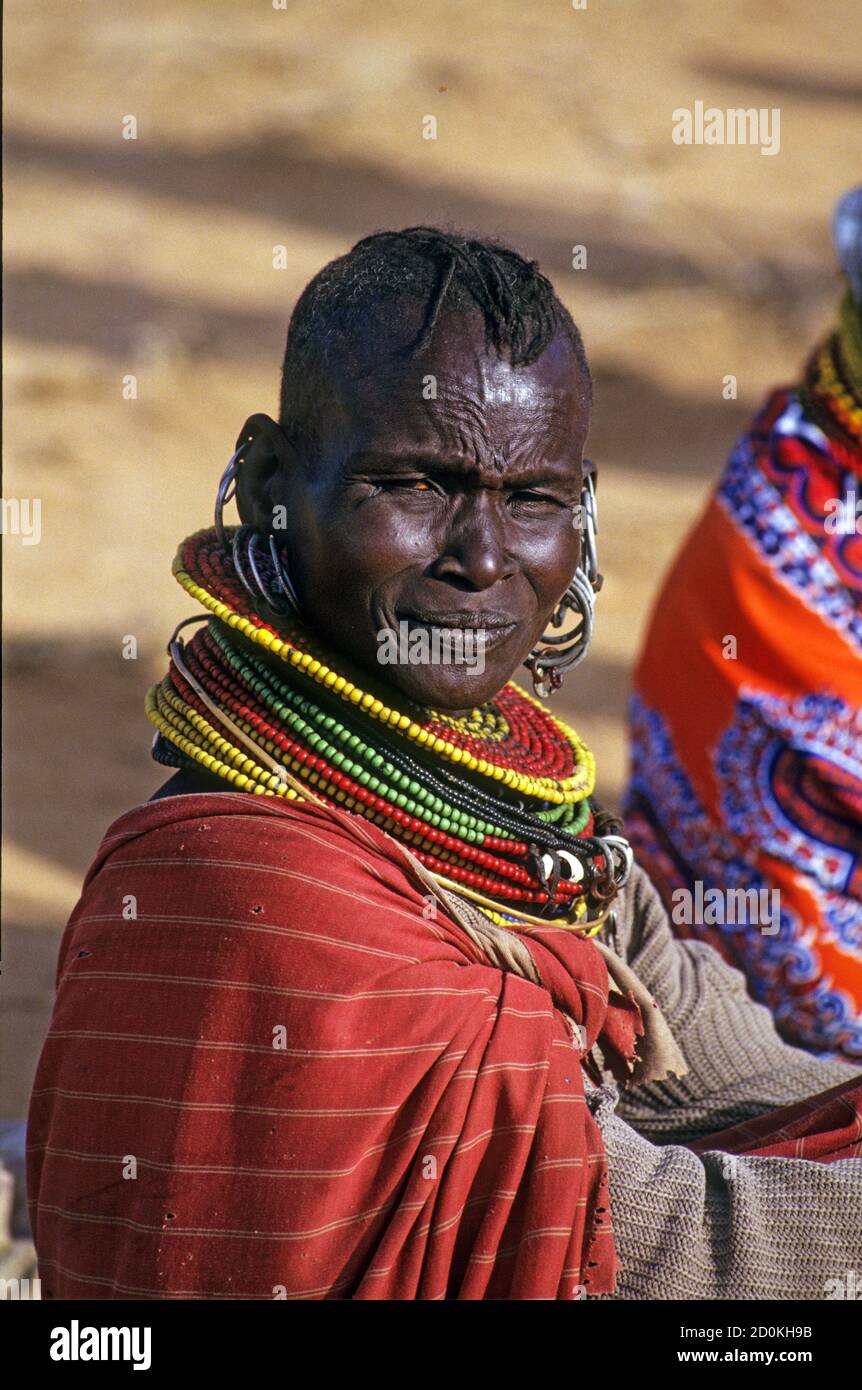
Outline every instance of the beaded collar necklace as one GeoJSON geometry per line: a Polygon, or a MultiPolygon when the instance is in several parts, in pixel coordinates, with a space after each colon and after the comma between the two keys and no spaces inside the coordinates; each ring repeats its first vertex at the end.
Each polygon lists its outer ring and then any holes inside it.
{"type": "Polygon", "coordinates": [[[511,682],[492,703],[459,718],[413,707],[409,713],[340,673],[315,635],[295,620],[280,618],[276,628],[254,611],[213,528],[196,533],[181,545],[172,569],[180,585],[213,616],[188,642],[171,639],[169,672],[147,695],[146,713],[157,731],[152,755],[167,766],[204,768],[246,792],[336,805],[371,820],[406,845],[441,885],[478,904],[497,924],[570,928],[591,935],[601,927],[631,865],[631,852],[614,819],[591,802],[595,779],[594,758],[575,732],[511,682]]]}
{"type": "Polygon", "coordinates": [[[859,451],[862,446],[862,312],[848,289],[842,303],[838,328],[819,349],[813,353],[806,368],[802,393],[804,402],[816,421],[832,439],[851,452],[850,468],[860,473],[859,451]]]}

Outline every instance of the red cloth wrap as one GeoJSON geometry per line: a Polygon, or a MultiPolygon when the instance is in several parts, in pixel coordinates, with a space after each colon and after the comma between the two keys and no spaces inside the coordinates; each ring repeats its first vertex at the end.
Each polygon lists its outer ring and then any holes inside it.
{"type": "Polygon", "coordinates": [[[862,1156],[862,1079],[856,1076],[809,1099],[775,1110],[753,1120],[740,1123],[688,1145],[696,1154],[714,1150],[749,1156],[799,1158],[828,1163],[841,1159],[862,1156]]]}
{"type": "Polygon", "coordinates": [[[606,967],[594,944],[568,932],[530,945],[544,988],[492,967],[464,931],[435,904],[387,835],[347,813],[242,794],[178,796],[139,807],[119,819],[105,836],[62,940],[55,1010],[36,1076],[29,1122],[27,1175],[44,1297],[161,1298],[558,1299],[613,1289],[615,1265],[603,1140],[585,1102],[581,1064],[565,1016],[584,1026],[589,1049],[612,1017],[602,1042],[624,1070],[641,1026],[638,1007],[618,996],[609,1006],[606,967]]]}

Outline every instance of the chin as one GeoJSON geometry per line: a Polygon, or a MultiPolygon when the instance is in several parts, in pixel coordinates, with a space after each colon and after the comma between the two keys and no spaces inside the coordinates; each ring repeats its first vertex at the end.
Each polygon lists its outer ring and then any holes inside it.
{"type": "Polygon", "coordinates": [[[387,683],[415,704],[444,712],[464,711],[486,704],[495,697],[512,676],[508,671],[497,672],[486,667],[483,672],[472,672],[463,668],[446,668],[390,667],[386,676],[387,683]]]}
{"type": "MultiPolygon", "coordinates": [[[[474,660],[453,662],[439,661],[413,661],[409,659],[410,645],[391,650],[392,659],[384,662],[378,659],[379,646],[376,639],[373,644],[354,631],[350,642],[342,642],[341,649],[372,678],[381,693],[396,692],[416,705],[450,713],[466,711],[491,702],[521,668],[525,655],[523,636],[520,641],[505,640],[474,654],[474,660]]],[[[381,622],[379,630],[397,631],[395,625],[381,622]]]]}

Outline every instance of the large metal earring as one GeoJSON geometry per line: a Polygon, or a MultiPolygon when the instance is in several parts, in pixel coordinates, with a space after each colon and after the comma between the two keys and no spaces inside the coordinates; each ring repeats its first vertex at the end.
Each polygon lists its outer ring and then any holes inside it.
{"type": "Polygon", "coordinates": [[[597,506],[592,474],[588,474],[583,485],[580,502],[580,515],[582,519],[582,561],[551,618],[551,630],[546,631],[524,664],[531,672],[535,693],[541,698],[547,698],[562,686],[565,675],[586,657],[593,631],[595,600],[604,580],[598,570],[596,539],[598,524],[597,506]],[[570,613],[580,620],[565,633],[559,632],[570,613]]]}
{"type": "MultiPolygon", "coordinates": [[[[236,493],[238,470],[238,466],[242,461],[240,456],[246,446],[242,445],[233,453],[224,470],[218,486],[214,513],[215,527],[218,539],[223,549],[228,553],[232,547],[226,533],[223,516],[223,511],[226,504],[233,499],[236,493]]],[[[246,443],[251,442],[250,438],[246,443]]]]}
{"type": "Polygon", "coordinates": [[[215,506],[215,527],[218,538],[224,550],[230,557],[237,577],[256,606],[262,601],[280,616],[300,616],[300,606],[289,572],[287,561],[273,531],[263,538],[250,523],[241,524],[229,538],[224,522],[223,511],[225,506],[236,494],[239,467],[243,461],[241,456],[249,440],[235,451],[224,470],[218,487],[215,506]],[[257,551],[258,545],[264,546],[265,554],[262,563],[257,551]],[[265,573],[267,568],[271,569],[271,576],[265,573]]]}

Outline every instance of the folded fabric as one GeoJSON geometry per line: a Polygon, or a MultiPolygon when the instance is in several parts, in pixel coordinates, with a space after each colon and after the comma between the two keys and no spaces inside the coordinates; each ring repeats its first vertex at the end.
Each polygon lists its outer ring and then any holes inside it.
{"type": "Polygon", "coordinates": [[[358,818],[317,806],[230,793],[176,796],[137,808],[117,820],[104,839],[62,941],[55,1012],[34,1082],[28,1143],[31,1216],[46,1297],[425,1298],[568,1298],[614,1288],[615,1264],[602,1136],[585,1102],[581,1059],[599,1039],[622,1077],[630,1072],[642,1027],[637,1002],[609,986],[605,962],[593,942],[564,931],[528,944],[541,984],[491,965],[477,942],[432,896],[394,840],[358,818]]]}
{"type": "Polygon", "coordinates": [[[701,1138],[688,1146],[696,1153],[718,1150],[730,1154],[756,1155],[763,1157],[803,1158],[824,1163],[831,1163],[844,1158],[862,1157],[862,1079],[857,1075],[821,1094],[701,1138]]]}

